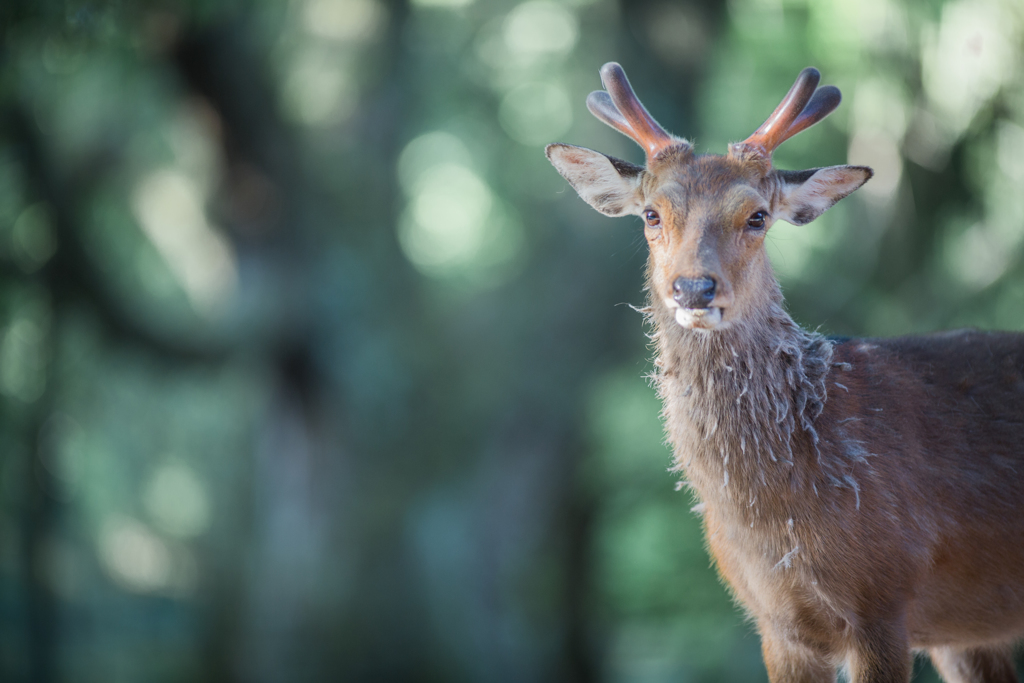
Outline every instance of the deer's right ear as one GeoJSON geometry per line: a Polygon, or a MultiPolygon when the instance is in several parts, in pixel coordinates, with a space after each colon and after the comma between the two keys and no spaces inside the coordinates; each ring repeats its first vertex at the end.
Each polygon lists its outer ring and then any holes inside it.
{"type": "Polygon", "coordinates": [[[558,143],[546,146],[546,155],[556,169],[570,184],[583,200],[602,213],[611,216],[620,216],[630,214],[638,214],[644,209],[640,185],[644,168],[586,148],[558,143]]]}

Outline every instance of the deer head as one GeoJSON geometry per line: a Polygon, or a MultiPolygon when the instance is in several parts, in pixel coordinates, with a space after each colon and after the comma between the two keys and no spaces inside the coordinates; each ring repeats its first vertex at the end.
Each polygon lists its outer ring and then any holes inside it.
{"type": "Polygon", "coordinates": [[[600,71],[605,90],[591,93],[586,102],[592,114],[637,142],[646,152],[646,165],[641,167],[589,149],[563,144],[550,144],[545,151],[553,165],[587,203],[608,216],[641,215],[650,249],[649,278],[653,306],[665,306],[678,324],[688,329],[715,330],[750,317],[780,294],[763,244],[766,233],[777,219],[803,226],[865,183],[874,172],[863,166],[837,166],[799,171],[774,170],[770,155],[784,141],[821,120],[838,106],[841,93],[833,86],[817,87],[821,74],[814,68],[805,68],[773,114],[747,140],[731,144],[727,155],[696,155],[690,142],[669,134],[655,121],[637,99],[620,65],[608,62],[600,71]]]}

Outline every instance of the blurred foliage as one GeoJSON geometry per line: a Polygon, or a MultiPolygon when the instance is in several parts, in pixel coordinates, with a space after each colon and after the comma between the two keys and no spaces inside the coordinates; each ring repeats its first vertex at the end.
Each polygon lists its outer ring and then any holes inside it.
{"type": "Polygon", "coordinates": [[[621,61],[654,117],[711,153],[750,133],[775,106],[801,68],[814,63],[847,97],[839,112],[781,148],[775,162],[784,169],[859,162],[876,168],[872,183],[808,227],[773,227],[768,248],[797,320],[839,334],[902,334],[959,325],[1024,328],[1024,10],[1016,0],[936,0],[906,5],[890,0],[641,0],[222,0],[7,0],[0,13],[0,679],[16,681],[540,680],[673,681],[764,680],[757,638],[710,567],[689,494],[676,490],[653,393],[644,382],[649,352],[639,316],[622,303],[641,304],[644,245],[637,221],[602,218],[579,201],[543,158],[543,144],[562,139],[639,162],[634,144],[587,115],[583,102],[605,60],[621,61]]]}

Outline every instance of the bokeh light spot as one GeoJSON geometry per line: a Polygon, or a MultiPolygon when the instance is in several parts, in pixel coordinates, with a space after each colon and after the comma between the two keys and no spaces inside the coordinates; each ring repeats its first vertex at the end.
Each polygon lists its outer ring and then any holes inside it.
{"type": "Polygon", "coordinates": [[[527,57],[568,54],[573,48],[578,40],[578,23],[575,15],[563,6],[544,0],[530,0],[519,5],[509,13],[504,23],[504,39],[511,52],[527,57]]]}
{"type": "Polygon", "coordinates": [[[357,101],[357,94],[349,72],[338,60],[337,56],[331,57],[309,53],[297,59],[287,74],[282,93],[284,110],[295,122],[310,126],[342,123],[354,112],[357,101]]]}
{"type": "Polygon", "coordinates": [[[523,238],[521,225],[510,209],[496,198],[487,184],[469,168],[455,163],[441,163],[424,170],[415,182],[410,203],[400,218],[399,239],[404,253],[419,271],[431,277],[449,280],[458,280],[480,286],[498,283],[511,271],[508,267],[522,251],[523,238]]]}
{"type": "Polygon", "coordinates": [[[52,257],[57,247],[57,241],[52,221],[52,215],[48,204],[41,202],[28,207],[20,214],[13,225],[12,237],[15,254],[19,265],[25,272],[33,272],[52,257]]]}
{"type": "Polygon", "coordinates": [[[999,128],[997,132],[997,163],[1000,170],[1016,183],[1024,183],[1024,128],[1014,123],[1005,120],[1000,122],[999,128]]]}
{"type": "Polygon", "coordinates": [[[851,140],[848,151],[848,159],[851,164],[870,166],[875,171],[872,179],[861,188],[863,195],[868,198],[888,201],[892,199],[902,177],[903,163],[897,141],[883,131],[857,133],[851,140]]]}
{"type": "Polygon", "coordinates": [[[407,253],[415,264],[436,267],[465,264],[476,254],[482,243],[484,224],[493,201],[489,187],[470,170],[462,166],[448,163],[436,166],[424,172],[418,182],[417,190],[409,207],[410,219],[407,223],[411,228],[404,231],[403,243],[407,253]]]}
{"type": "Polygon", "coordinates": [[[992,228],[984,222],[979,222],[972,225],[958,235],[953,236],[947,241],[945,253],[947,263],[951,271],[966,285],[976,290],[984,288],[997,280],[1004,274],[1011,263],[1012,250],[1008,249],[992,228]]]}
{"type": "Polygon", "coordinates": [[[157,171],[146,177],[137,187],[132,198],[134,212],[143,230],[160,253],[186,293],[197,312],[207,315],[216,314],[225,305],[235,289],[237,272],[234,254],[229,244],[207,221],[202,204],[201,192],[192,179],[179,171],[166,169],[157,171]]]}
{"type": "Polygon", "coordinates": [[[171,578],[171,556],[166,544],[144,525],[136,520],[125,517],[112,517],[103,524],[98,541],[99,556],[108,575],[124,588],[134,592],[151,592],[167,587],[171,578]]]}
{"type": "Polygon", "coordinates": [[[434,131],[419,136],[406,145],[398,158],[397,171],[399,183],[403,190],[410,195],[414,193],[416,184],[425,171],[440,164],[453,164],[469,167],[471,163],[471,155],[462,141],[454,135],[441,131],[434,131]]]}
{"type": "Polygon", "coordinates": [[[313,34],[339,41],[372,41],[378,34],[385,23],[386,11],[379,0],[309,0],[304,4],[302,16],[305,29],[313,34]]]}
{"type": "Polygon", "coordinates": [[[570,100],[565,88],[551,83],[528,83],[515,88],[503,98],[499,111],[499,121],[505,131],[513,139],[528,146],[542,146],[553,141],[568,131],[572,123],[572,112],[570,100]]]}
{"type": "Polygon", "coordinates": [[[189,538],[197,536],[208,529],[210,521],[210,510],[209,499],[204,486],[192,469],[181,463],[173,463],[160,467],[146,486],[143,499],[147,510],[160,529],[176,537],[189,538]]]}
{"type": "Polygon", "coordinates": [[[36,320],[29,316],[17,316],[0,334],[0,392],[6,395],[26,403],[32,403],[42,395],[46,384],[46,359],[44,355],[46,331],[36,320]]]}
{"type": "Polygon", "coordinates": [[[996,4],[975,0],[963,0],[945,5],[942,11],[942,20],[937,32],[926,36],[922,50],[922,72],[924,89],[932,103],[957,136],[964,131],[984,103],[1008,80],[1014,75],[1015,57],[1012,38],[1009,34],[1017,23],[996,4]]]}
{"type": "Polygon", "coordinates": [[[476,0],[411,0],[411,5],[427,8],[440,8],[455,9],[465,7],[472,4],[476,0]]]}

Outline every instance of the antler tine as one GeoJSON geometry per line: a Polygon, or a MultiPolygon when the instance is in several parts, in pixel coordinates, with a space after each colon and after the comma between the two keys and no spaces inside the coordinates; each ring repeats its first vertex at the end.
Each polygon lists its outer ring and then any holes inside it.
{"type": "Polygon", "coordinates": [[[644,148],[648,158],[652,157],[664,148],[679,142],[666,132],[647,111],[636,96],[621,66],[614,62],[608,62],[600,70],[602,82],[607,91],[595,91],[588,96],[587,106],[594,115],[609,125],[631,138],[644,148]]]}
{"type": "Polygon", "coordinates": [[[834,109],[839,103],[839,91],[833,85],[815,90],[820,80],[820,72],[811,66],[801,72],[783,100],[763,124],[749,137],[738,146],[746,148],[768,157],[785,140],[820,120],[834,109]]]}
{"type": "Polygon", "coordinates": [[[841,101],[841,93],[837,87],[829,85],[817,89],[811,99],[800,114],[787,130],[786,139],[800,133],[823,119],[838,107],[841,101]]]}
{"type": "Polygon", "coordinates": [[[626,120],[613,102],[608,92],[602,90],[591,92],[588,96],[586,102],[588,109],[600,120],[636,141],[636,135],[632,127],[626,120]]]}

